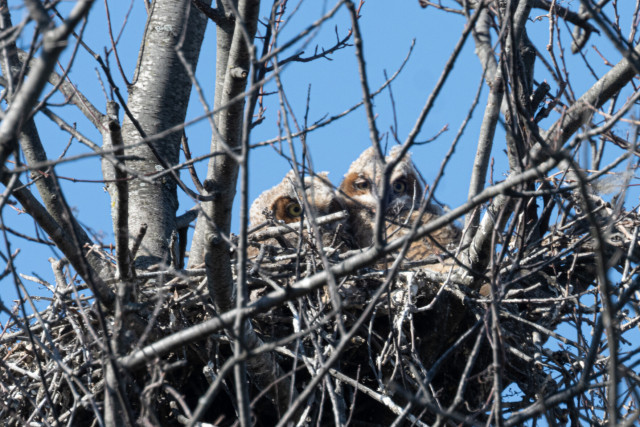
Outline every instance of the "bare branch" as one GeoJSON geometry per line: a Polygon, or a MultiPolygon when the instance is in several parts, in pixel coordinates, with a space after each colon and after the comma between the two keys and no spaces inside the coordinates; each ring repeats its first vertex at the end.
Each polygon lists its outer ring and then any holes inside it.
{"type": "Polygon", "coordinates": [[[25,118],[29,116],[53,69],[59,56],[66,46],[67,40],[74,28],[87,14],[93,2],[90,0],[77,3],[66,20],[58,27],[47,30],[44,34],[41,61],[31,69],[27,80],[13,97],[11,105],[0,125],[0,164],[4,165],[8,157],[16,147],[18,134],[22,128],[25,118]]]}

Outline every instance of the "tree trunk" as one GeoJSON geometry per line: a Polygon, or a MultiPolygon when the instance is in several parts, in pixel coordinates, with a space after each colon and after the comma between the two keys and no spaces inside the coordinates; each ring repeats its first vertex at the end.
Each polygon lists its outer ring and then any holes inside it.
{"type": "MultiPolygon", "coordinates": [[[[197,63],[207,21],[205,16],[190,5],[189,1],[159,0],[152,3],[138,60],[138,66],[129,93],[128,107],[140,130],[128,115],[123,122],[122,131],[128,157],[138,155],[139,159],[126,161],[127,167],[134,170],[142,177],[162,171],[167,166],[176,165],[179,160],[181,131],[173,132],[149,143],[141,143],[144,139],[143,135],[152,136],[184,122],[192,84],[188,73],[178,55],[178,49],[182,52],[189,67],[194,70],[197,63]]],[[[170,236],[176,227],[175,218],[178,205],[175,179],[170,175],[166,175],[152,184],[141,179],[135,179],[130,182],[129,229],[131,235],[136,235],[144,223],[148,226],[140,251],[136,257],[136,263],[140,268],[168,260],[170,236]]]]}

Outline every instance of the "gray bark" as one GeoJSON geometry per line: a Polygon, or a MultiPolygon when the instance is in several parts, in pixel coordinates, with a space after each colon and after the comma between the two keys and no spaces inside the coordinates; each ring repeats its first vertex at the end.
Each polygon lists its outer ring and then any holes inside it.
{"type": "Polygon", "coordinates": [[[259,8],[259,1],[241,1],[238,7],[241,17],[236,19],[235,27],[229,45],[228,34],[222,27],[217,33],[223,37],[218,46],[218,52],[226,48],[227,56],[226,60],[219,55],[217,67],[216,100],[218,107],[225,107],[216,117],[217,129],[213,132],[211,152],[222,154],[211,158],[204,187],[208,194],[214,197],[213,202],[205,202],[202,206],[204,218],[200,218],[196,227],[194,243],[190,252],[190,266],[206,257],[207,272],[210,290],[218,312],[225,312],[233,307],[233,281],[228,243],[222,238],[221,234],[228,236],[230,232],[232,206],[236,191],[238,168],[237,158],[228,151],[240,147],[243,122],[244,100],[233,101],[236,96],[244,92],[247,82],[248,71],[251,65],[249,49],[253,46],[253,38],[256,31],[259,8]],[[219,82],[223,69],[225,73],[222,87],[219,82]],[[202,241],[206,241],[203,255],[202,241]],[[219,68],[226,64],[224,69],[219,68]]]}
{"type": "MultiPolygon", "coordinates": [[[[179,159],[181,132],[174,132],[152,143],[156,153],[147,144],[137,145],[144,139],[142,135],[154,135],[184,122],[192,84],[189,76],[178,56],[177,49],[181,50],[192,70],[196,67],[207,21],[203,14],[191,7],[189,1],[159,0],[154,2],[151,8],[138,60],[138,67],[129,90],[128,108],[141,129],[143,134],[129,116],[124,119],[122,129],[125,146],[131,146],[124,151],[127,156],[138,155],[139,159],[126,161],[127,167],[144,176],[164,169],[163,164],[169,166],[177,164],[179,159]]],[[[151,185],[140,179],[131,180],[129,187],[129,229],[131,234],[136,234],[145,223],[149,227],[135,262],[140,268],[169,260],[169,245],[171,234],[176,228],[175,219],[178,204],[175,178],[166,176],[151,185]]]]}
{"type": "MultiPolygon", "coordinates": [[[[243,133],[243,127],[250,128],[243,118],[252,116],[245,113],[245,99],[233,100],[246,90],[251,61],[254,37],[256,32],[260,2],[255,0],[241,0],[234,6],[217,1],[218,12],[228,17],[217,25],[217,38],[216,90],[214,104],[214,110],[219,111],[214,117],[214,126],[210,152],[220,154],[211,158],[204,186],[208,196],[213,196],[213,201],[203,202],[201,212],[197,221],[188,263],[191,268],[205,263],[209,290],[219,315],[234,309],[236,303],[234,281],[231,266],[230,249],[226,237],[230,234],[232,207],[236,191],[239,167],[239,151],[244,139],[249,137],[249,132],[243,133]],[[229,16],[234,9],[238,14],[234,20],[229,16]]],[[[257,387],[263,389],[277,383],[269,393],[279,410],[285,412],[290,402],[290,383],[288,379],[279,380],[283,374],[272,353],[262,353],[245,361],[247,370],[257,387]]],[[[248,319],[243,319],[238,330],[243,331],[239,343],[249,349],[259,348],[263,343],[248,319]]],[[[246,388],[240,384],[237,392],[239,401],[246,412],[246,388]]],[[[242,362],[236,370],[236,381],[245,377],[242,362]]],[[[242,423],[248,422],[246,413],[241,417],[242,423]]]]}
{"type": "MultiPolygon", "coordinates": [[[[214,110],[218,110],[229,97],[224,95],[225,91],[225,77],[230,54],[231,44],[234,32],[232,18],[227,18],[216,26],[216,67],[214,103],[214,110]]],[[[208,221],[215,217],[210,216],[212,207],[208,207],[208,212],[200,211],[189,254],[189,269],[204,264],[206,245],[206,236],[212,232],[212,224],[208,221]]],[[[216,204],[225,204],[229,206],[226,212],[220,212],[219,217],[229,216],[234,195],[237,178],[237,166],[234,160],[230,160],[231,166],[235,165],[235,175],[228,180],[234,184],[229,190],[231,194],[227,195],[224,200],[216,200],[216,204]]],[[[211,153],[221,149],[221,139],[223,135],[223,131],[219,126],[221,114],[215,114],[214,119],[214,126],[217,128],[213,131],[211,143],[211,153]]],[[[215,171],[218,160],[216,156],[209,162],[207,177],[209,184],[215,177],[215,171]]],[[[216,0],[217,7],[226,16],[224,1],[216,0]]],[[[241,129],[242,112],[235,116],[238,123],[238,129],[241,129]]],[[[222,113],[227,115],[230,113],[222,113]]]]}

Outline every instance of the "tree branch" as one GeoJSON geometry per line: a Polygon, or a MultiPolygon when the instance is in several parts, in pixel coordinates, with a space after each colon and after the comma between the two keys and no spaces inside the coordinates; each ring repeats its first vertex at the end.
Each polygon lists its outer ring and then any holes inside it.
{"type": "MultiPolygon", "coordinates": [[[[67,45],[67,40],[76,25],[85,18],[94,0],[87,0],[76,4],[65,21],[59,26],[46,31],[43,36],[42,52],[41,57],[42,61],[34,66],[30,71],[27,79],[20,89],[14,96],[11,104],[5,116],[0,124],[0,165],[4,165],[10,154],[15,150],[17,143],[17,138],[26,118],[36,104],[41,93],[54,67],[59,56],[67,45]]],[[[6,171],[0,170],[0,176],[6,171]]]]}

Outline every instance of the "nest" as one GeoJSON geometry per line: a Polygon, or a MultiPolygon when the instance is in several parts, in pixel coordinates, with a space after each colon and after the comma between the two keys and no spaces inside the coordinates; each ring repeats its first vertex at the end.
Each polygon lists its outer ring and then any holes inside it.
{"type": "MultiPolygon", "coordinates": [[[[478,278],[458,267],[445,274],[431,272],[428,264],[395,268],[367,267],[253,317],[250,323],[291,384],[294,400],[317,375],[324,375],[294,415],[303,423],[332,424],[337,421],[361,425],[388,425],[399,419],[420,425],[442,420],[457,422],[488,422],[494,397],[512,385],[516,398],[503,405],[512,413],[562,388],[564,378],[574,378],[580,370],[583,347],[556,332],[561,324],[576,328],[576,316],[594,309],[585,305],[586,298],[599,292],[594,286],[595,241],[583,215],[559,223],[542,238],[521,247],[511,246],[495,252],[501,256],[478,278]],[[330,367],[325,364],[335,355],[339,356],[330,367]]],[[[49,306],[24,319],[16,315],[0,337],[0,416],[8,426],[39,424],[97,425],[104,415],[105,371],[114,347],[128,341],[130,351],[218,316],[209,298],[203,270],[168,271],[139,273],[135,284],[136,306],[128,308],[142,324],[126,324],[120,342],[111,342],[117,318],[97,305],[85,289],[67,275],[63,285],[51,286],[49,306]]],[[[223,363],[233,357],[233,336],[228,329],[191,342],[136,369],[120,371],[130,397],[127,408],[141,420],[159,425],[187,425],[202,396],[216,384],[213,396],[199,415],[200,421],[220,425],[233,425],[238,410],[232,375],[223,363]]],[[[354,255],[340,247],[328,247],[326,235],[321,244],[296,228],[278,226],[256,231],[250,238],[258,252],[247,266],[249,298],[254,301],[354,255]],[[277,244],[259,243],[277,237],[277,244]]],[[[634,231],[639,222],[635,215],[624,214],[614,223],[601,223],[608,257],[613,266],[623,268],[635,245],[634,231]]],[[[284,413],[275,402],[275,388],[258,386],[249,370],[251,408],[256,425],[275,425],[284,413]]],[[[567,417],[566,410],[551,407],[550,414],[561,424],[567,417]]]]}

